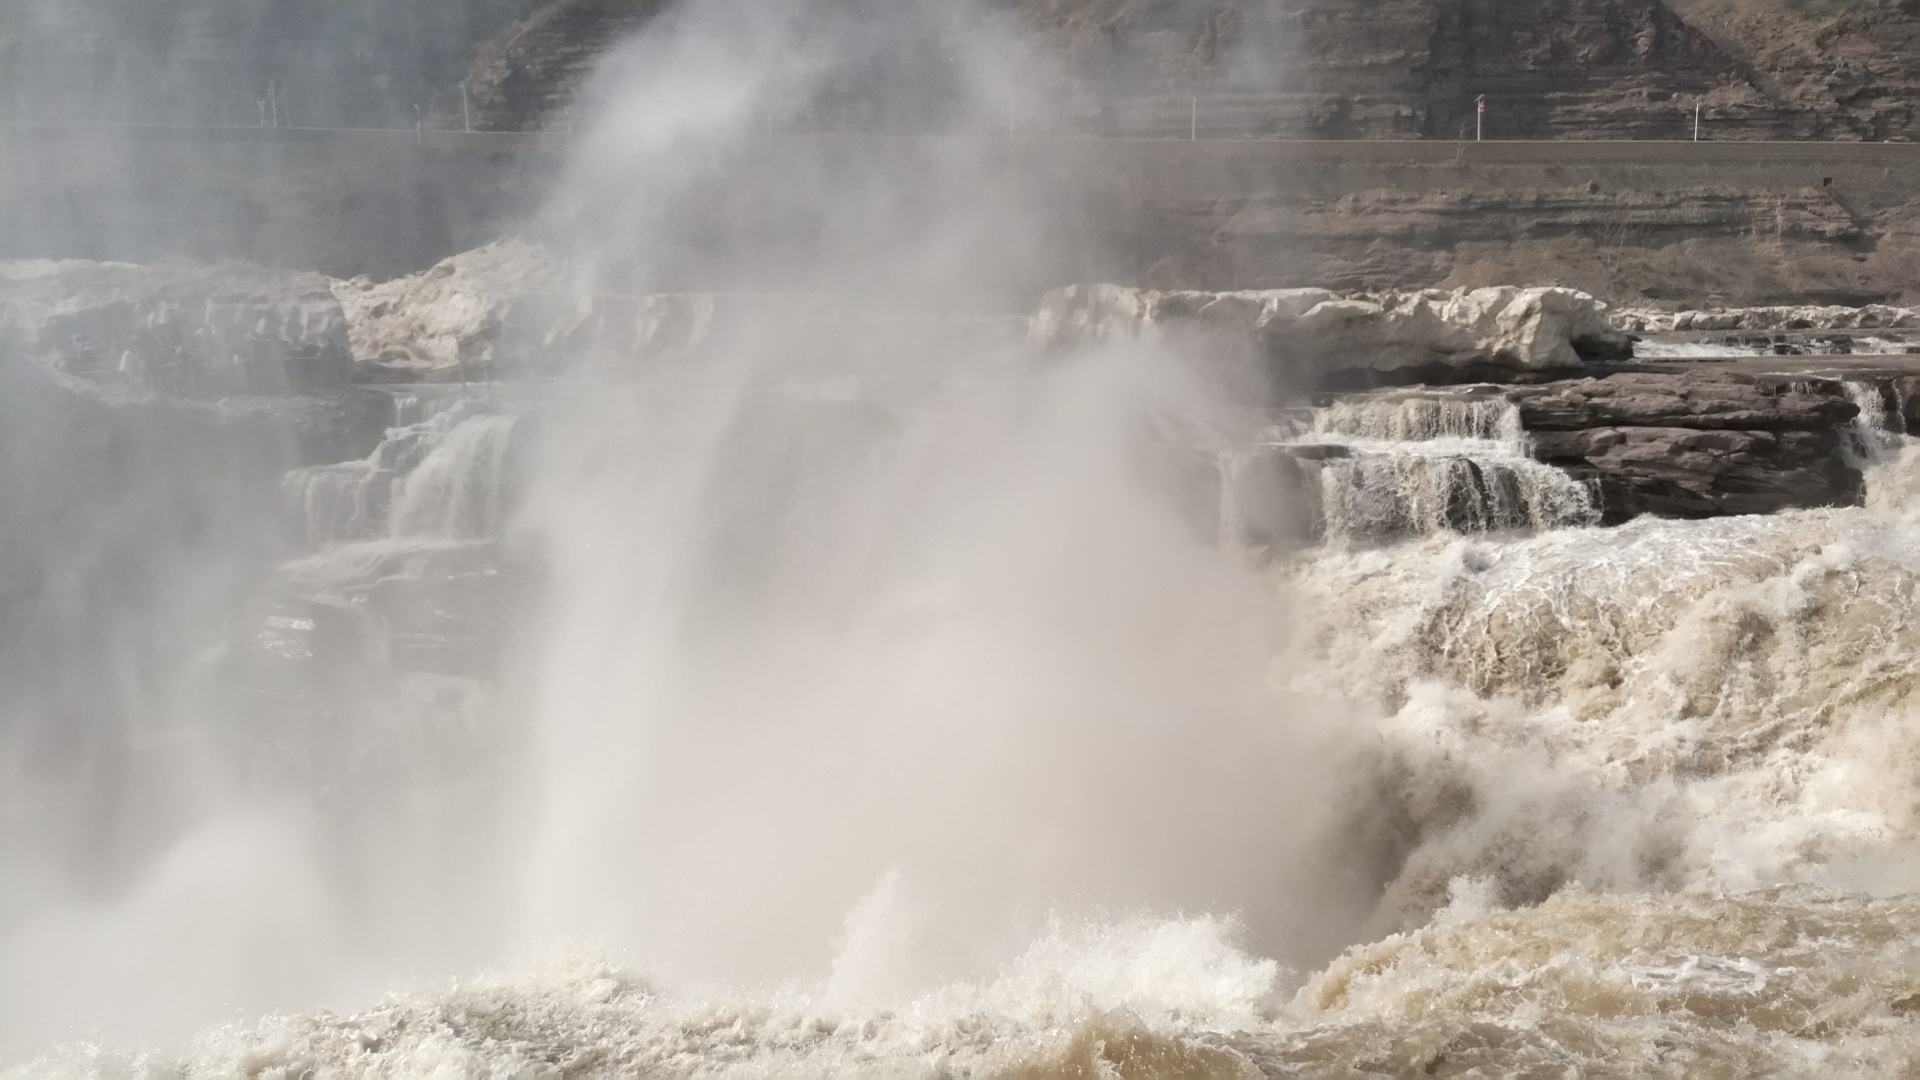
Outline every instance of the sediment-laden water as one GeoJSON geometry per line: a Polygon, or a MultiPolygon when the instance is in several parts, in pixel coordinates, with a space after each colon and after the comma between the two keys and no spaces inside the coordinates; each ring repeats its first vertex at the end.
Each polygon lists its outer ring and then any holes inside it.
{"type": "MultiPolygon", "coordinates": [[[[1920,1068],[1920,629],[1920,454],[1874,386],[1847,388],[1862,415],[1844,451],[1867,470],[1865,506],[1601,528],[1594,490],[1534,457],[1514,406],[1498,390],[1386,391],[1282,409],[1198,337],[1039,349],[927,310],[999,310],[957,285],[1026,264],[1052,212],[1004,185],[1000,158],[945,146],[940,211],[834,176],[791,176],[792,247],[715,269],[701,231],[748,207],[702,201],[772,114],[836,70],[731,5],[692,5],[616,57],[542,224],[570,258],[567,290],[519,312],[577,312],[565,334],[499,326],[511,307],[441,296],[427,321],[519,383],[394,390],[390,428],[364,458],[255,474],[261,447],[138,394],[63,397],[73,416],[8,414],[6,494],[51,514],[6,585],[36,600],[19,641],[0,756],[0,1058],[9,1078],[686,1077],[1156,1078],[1389,1075],[1900,1075],[1920,1068]],[[830,303],[702,298],[699,333],[641,352],[671,304],[637,301],[669,274],[871,289],[830,303]]],[[[980,74],[997,109],[1019,81],[999,40],[980,74]]]]}
{"type": "MultiPolygon", "coordinates": [[[[1920,882],[1920,736],[1912,612],[1920,567],[1920,450],[1863,420],[1871,498],[1863,508],[1603,528],[1547,517],[1334,534],[1293,553],[1254,553],[1196,535],[1126,458],[1141,410],[1193,410],[1205,395],[1155,359],[1103,357],[1007,376],[947,375],[862,402],[795,391],[754,363],[654,374],[564,406],[584,423],[552,436],[513,520],[545,539],[546,581],[530,729],[512,735],[491,682],[413,674],[364,705],[389,717],[366,753],[410,763],[411,778],[359,781],[401,797],[340,836],[365,852],[410,859],[449,839],[447,783],[488,786],[523,826],[488,833],[520,853],[476,880],[507,897],[518,930],[493,939],[524,959],[478,966],[458,982],[388,972],[413,988],[336,990],[345,1008],[239,1021],[163,1050],[120,1039],[64,1045],[22,1067],[18,1076],[1215,1076],[1578,1072],[1588,1075],[1888,1075],[1920,1065],[1920,908],[1904,896],[1920,882]],[[530,762],[538,779],[518,787],[478,761],[530,762]],[[428,847],[373,841],[394,829],[428,847]]],[[[390,483],[418,512],[346,527],[305,471],[285,485],[315,552],[285,571],[310,594],[399,626],[371,597],[464,558],[467,573],[495,573],[505,417],[452,405],[388,436],[417,444],[390,483]]],[[[1517,431],[1499,403],[1321,411],[1289,441],[1341,438],[1382,457],[1517,460],[1517,431]]],[[[269,898],[293,949],[405,918],[371,911],[320,862],[276,872],[305,899],[269,898]]],[[[419,868],[388,876],[469,921],[477,907],[419,868]]],[[[59,959],[57,934],[11,942],[13,969],[34,946],[59,959]]],[[[172,871],[274,873],[244,858],[172,871]]]]}

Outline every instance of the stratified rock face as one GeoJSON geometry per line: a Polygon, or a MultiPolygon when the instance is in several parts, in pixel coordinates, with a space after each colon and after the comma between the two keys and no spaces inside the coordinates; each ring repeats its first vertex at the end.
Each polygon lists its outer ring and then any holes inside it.
{"type": "Polygon", "coordinates": [[[1630,341],[1607,321],[1605,305],[1584,294],[1560,288],[1513,288],[1344,295],[1314,288],[1225,293],[1165,292],[1100,285],[1071,287],[1047,294],[1032,322],[1032,336],[1048,348],[1127,338],[1151,339],[1197,333],[1234,343],[1253,343],[1268,361],[1277,384],[1293,388],[1424,381],[1457,382],[1499,371],[1522,373],[1577,369],[1586,361],[1630,356],[1630,341]]]}
{"type": "Polygon", "coordinates": [[[1678,374],[1633,373],[1512,390],[1537,458],[1597,484],[1605,517],[1615,522],[1645,513],[1690,517],[1774,512],[1786,508],[1856,505],[1864,495],[1862,473],[1848,455],[1851,425],[1861,412],[1840,383],[1830,380],[1706,371],[1678,374]]]}
{"type": "Polygon", "coordinates": [[[240,263],[201,264],[176,261],[145,266],[74,261],[0,262],[0,343],[58,370],[97,381],[194,397],[281,393],[345,387],[351,368],[346,319],[325,278],[317,274],[281,271],[240,263]]]}
{"type": "Polygon", "coordinates": [[[1865,493],[1860,471],[1843,461],[1843,436],[1840,432],[1702,430],[1686,428],[1630,427],[1547,433],[1536,436],[1536,451],[1543,460],[1598,483],[1606,521],[1621,521],[1645,513],[1692,518],[1777,512],[1782,509],[1857,505],[1865,493]]]}
{"type": "Polygon", "coordinates": [[[663,7],[663,0],[575,0],[563,3],[544,3],[498,36],[478,46],[462,84],[468,92],[467,103],[487,130],[534,128],[569,107],[574,92],[609,46],[646,23],[663,7]]]}
{"type": "MultiPolygon", "coordinates": [[[[1792,122],[1721,47],[1658,0],[1370,0],[1179,0],[1151,5],[1130,0],[1019,0],[988,16],[1047,44],[1055,69],[1043,102],[1024,103],[1005,118],[1026,129],[1123,136],[1245,138],[1472,138],[1478,97],[1488,98],[1485,135],[1490,138],[1658,138],[1690,134],[1695,100],[1710,102],[1715,129],[1757,137],[1784,133],[1792,122]]],[[[466,82],[488,128],[537,127],[571,99],[600,54],[655,13],[659,0],[553,0],[479,50],[466,82]]],[[[804,130],[893,130],[968,122],[965,112],[929,99],[928,87],[957,87],[967,81],[952,60],[967,50],[953,41],[983,21],[964,12],[918,21],[905,4],[890,12],[891,55],[919,58],[893,69],[883,61],[806,105],[792,121],[804,130]]]]}
{"type": "MultiPolygon", "coordinates": [[[[808,129],[894,131],[959,119],[942,94],[966,81],[950,38],[973,23],[1002,19],[1051,45],[1059,77],[1048,80],[1043,107],[1017,110],[1028,129],[1159,137],[1472,138],[1478,97],[1486,95],[1488,138],[1688,138],[1698,102],[1708,138],[1829,138],[1874,140],[1912,137],[1920,88],[1920,11],[1898,0],[1824,4],[1777,0],[1014,0],[984,6],[817,3],[802,23],[838,16],[909,31],[861,62],[870,70],[834,81],[795,120],[808,129]]],[[[430,125],[509,130],[556,124],[601,55],[668,5],[659,0],[339,0],[314,6],[259,0],[68,0],[0,7],[0,113],[46,120],[404,127],[422,115],[430,125]]]]}
{"type": "Polygon", "coordinates": [[[1530,432],[1560,432],[1612,426],[1691,428],[1701,430],[1821,431],[1834,429],[1852,421],[1860,412],[1835,382],[1783,376],[1754,376],[1708,370],[1695,374],[1624,373],[1598,378],[1513,389],[1508,395],[1518,406],[1523,429],[1530,432]]]}
{"type": "Polygon", "coordinates": [[[452,106],[460,104],[454,85],[476,45],[531,8],[537,0],[331,0],[316,4],[255,0],[62,0],[0,4],[0,115],[43,122],[138,123],[304,127],[409,127],[451,89],[452,106]]]}

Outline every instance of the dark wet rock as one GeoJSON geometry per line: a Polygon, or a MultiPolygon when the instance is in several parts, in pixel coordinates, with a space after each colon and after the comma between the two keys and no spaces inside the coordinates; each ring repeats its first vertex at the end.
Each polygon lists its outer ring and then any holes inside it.
{"type": "Polygon", "coordinates": [[[1666,427],[1710,430],[1823,431],[1852,421],[1860,413],[1837,381],[1780,375],[1753,375],[1705,370],[1696,374],[1629,373],[1515,389],[1508,395],[1520,408],[1523,427],[1529,431],[1572,431],[1600,427],[1666,427]]]}
{"type": "Polygon", "coordinates": [[[1614,523],[1644,513],[1683,517],[1768,513],[1784,509],[1854,505],[1864,496],[1861,470],[1846,452],[1850,428],[1861,412],[1837,380],[1790,375],[1760,375],[1705,369],[1686,373],[1631,373],[1510,390],[1537,457],[1597,486],[1604,520],[1614,523]]]}
{"type": "Polygon", "coordinates": [[[1598,427],[1581,430],[1536,432],[1533,437],[1537,457],[1597,486],[1604,520],[1611,524],[1645,513],[1688,518],[1771,513],[1785,509],[1855,505],[1864,497],[1862,472],[1845,460],[1843,430],[1709,430],[1675,427],[1598,427]]]}

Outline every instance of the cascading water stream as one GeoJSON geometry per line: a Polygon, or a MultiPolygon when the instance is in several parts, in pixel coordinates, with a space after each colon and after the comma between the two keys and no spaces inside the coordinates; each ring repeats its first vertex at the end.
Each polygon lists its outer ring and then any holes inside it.
{"type": "Polygon", "coordinates": [[[1860,409],[1850,431],[1853,453],[1864,463],[1870,463],[1898,451],[1905,441],[1906,433],[1904,420],[1889,402],[1884,388],[1877,383],[1846,381],[1843,386],[1848,399],[1860,409]]]}
{"type": "Polygon", "coordinates": [[[1268,427],[1252,449],[1222,455],[1222,542],[1234,547],[1248,535],[1250,518],[1274,515],[1274,510],[1251,504],[1293,501],[1292,514],[1311,513],[1319,538],[1339,545],[1445,533],[1486,533],[1592,525],[1601,517],[1593,490],[1561,470],[1535,460],[1516,405],[1501,396],[1396,392],[1337,400],[1312,410],[1304,422],[1293,418],[1268,427]],[[1249,479],[1275,467],[1298,477],[1281,483],[1288,493],[1277,497],[1249,479]]]}
{"type": "Polygon", "coordinates": [[[318,548],[334,543],[374,540],[382,537],[463,540],[491,537],[500,524],[503,468],[515,420],[511,415],[477,412],[467,399],[396,395],[397,424],[367,459],[290,471],[282,484],[288,507],[310,545],[318,548]]]}
{"type": "Polygon", "coordinates": [[[1313,439],[1348,446],[1351,456],[1326,459],[1320,470],[1322,508],[1329,540],[1351,541],[1452,531],[1470,533],[1594,524],[1600,518],[1591,490],[1562,471],[1532,459],[1517,407],[1503,399],[1442,397],[1408,394],[1339,402],[1315,412],[1313,439]]]}

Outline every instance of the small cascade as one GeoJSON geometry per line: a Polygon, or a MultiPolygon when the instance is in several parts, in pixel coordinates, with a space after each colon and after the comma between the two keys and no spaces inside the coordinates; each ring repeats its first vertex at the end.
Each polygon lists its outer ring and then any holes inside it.
{"type": "Polygon", "coordinates": [[[304,525],[304,537],[310,545],[319,546],[330,542],[366,539],[379,535],[383,530],[396,474],[380,469],[373,459],[293,470],[286,475],[281,483],[291,516],[304,525]]]}
{"type": "Polygon", "coordinates": [[[1223,543],[1263,543],[1274,535],[1306,533],[1339,543],[1449,532],[1474,533],[1596,524],[1600,516],[1594,491],[1565,472],[1533,459],[1518,408],[1502,396],[1472,391],[1460,393],[1397,392],[1340,399],[1314,410],[1303,432],[1270,428],[1256,452],[1227,455],[1221,463],[1224,492],[1221,520],[1223,543]],[[1276,515],[1271,505],[1291,502],[1290,521],[1276,515]]]}
{"type": "Polygon", "coordinates": [[[448,395],[395,394],[396,423],[373,453],[364,460],[291,470],[281,482],[288,511],[312,547],[400,536],[474,540],[489,535],[499,522],[501,471],[512,425],[512,417],[477,412],[469,400],[448,395]]]}
{"type": "Polygon", "coordinates": [[[1419,451],[1365,452],[1324,463],[1320,471],[1325,534],[1331,539],[1354,540],[1453,532],[1470,533],[1597,524],[1599,516],[1591,490],[1560,470],[1515,453],[1474,453],[1453,448],[1436,454],[1419,451]]]}
{"type": "Polygon", "coordinates": [[[1323,441],[1353,439],[1387,443],[1430,442],[1444,440],[1515,443],[1524,439],[1518,409],[1501,397],[1396,395],[1340,400],[1313,411],[1312,433],[1323,441]]]}
{"type": "Polygon", "coordinates": [[[1852,425],[1850,437],[1854,452],[1863,462],[1870,463],[1899,449],[1905,441],[1906,433],[1904,420],[1892,406],[1881,385],[1874,383],[1848,381],[1843,383],[1846,396],[1861,410],[1852,425]]]}
{"type": "Polygon", "coordinates": [[[509,415],[472,416],[453,429],[400,484],[392,503],[391,534],[397,537],[429,537],[449,539],[483,539],[493,534],[501,521],[502,476],[515,418],[509,415]]]}

